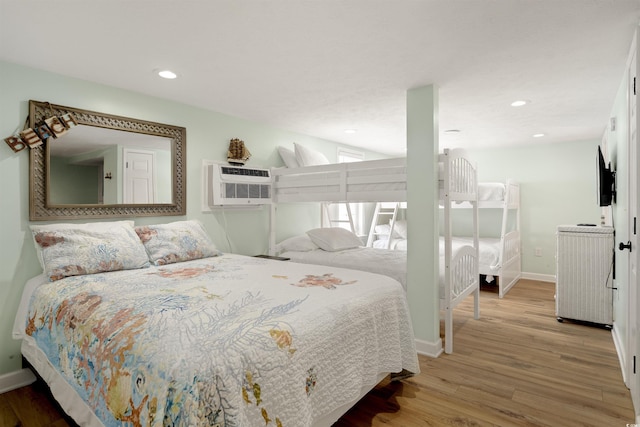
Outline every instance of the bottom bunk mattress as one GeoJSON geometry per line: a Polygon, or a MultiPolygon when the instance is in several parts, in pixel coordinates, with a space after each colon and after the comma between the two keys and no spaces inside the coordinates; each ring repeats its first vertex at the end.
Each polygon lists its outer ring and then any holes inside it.
{"type": "Polygon", "coordinates": [[[337,251],[327,251],[319,248],[306,251],[286,251],[279,253],[280,256],[288,258],[297,263],[301,263],[331,266],[365,271],[384,275],[392,278],[400,282],[406,291],[406,268],[407,260],[406,251],[400,251],[380,249],[365,247],[358,247],[337,251]]]}
{"type": "Polygon", "coordinates": [[[326,416],[351,403],[376,384],[384,373],[400,372],[418,373],[419,368],[405,292],[397,281],[385,276],[359,271],[228,254],[163,266],[70,277],[50,283],[42,275],[28,282],[15,321],[14,338],[23,339],[23,353],[45,380],[65,411],[81,426],[201,425],[232,426],[266,425],[283,426],[331,425],[326,416]]]}
{"type": "MultiPolygon", "coordinates": [[[[480,274],[485,274],[490,275],[498,273],[501,267],[500,252],[501,242],[500,238],[484,238],[479,238],[479,246],[478,250],[479,262],[479,270],[480,274]]],[[[454,237],[452,240],[454,251],[458,248],[467,245],[473,245],[473,238],[469,237],[454,237]]],[[[444,240],[441,236],[440,241],[440,251],[444,252],[444,240]]]]}
{"type": "MultiPolygon", "coordinates": [[[[500,256],[501,238],[479,238],[479,268],[480,274],[491,275],[498,274],[501,267],[500,256]]],[[[473,239],[469,237],[454,237],[452,241],[454,252],[462,246],[473,246],[473,239]]],[[[407,239],[397,239],[392,239],[389,245],[389,249],[399,251],[407,251],[407,239]]],[[[373,247],[377,249],[382,249],[387,248],[387,239],[380,239],[373,242],[373,247]]],[[[440,236],[440,254],[444,253],[444,238],[440,236]]]]}
{"type": "MultiPolygon", "coordinates": [[[[407,262],[407,251],[381,249],[366,247],[358,247],[337,251],[327,251],[319,248],[305,251],[289,251],[279,252],[280,256],[288,258],[293,262],[301,263],[332,266],[360,270],[389,276],[400,282],[406,292],[407,262]]],[[[473,283],[474,279],[464,272],[454,268],[453,278],[450,288],[450,295],[453,299],[466,290],[473,283]]],[[[444,278],[445,264],[444,250],[442,248],[439,259],[439,290],[441,299],[445,294],[445,282],[444,278]]],[[[454,259],[459,250],[470,247],[460,242],[453,247],[452,254],[454,259]]]]}

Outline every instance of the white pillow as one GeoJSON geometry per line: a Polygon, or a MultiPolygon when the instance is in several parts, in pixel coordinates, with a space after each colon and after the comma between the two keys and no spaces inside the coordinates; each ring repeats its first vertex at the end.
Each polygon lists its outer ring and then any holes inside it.
{"type": "Polygon", "coordinates": [[[276,253],[279,254],[286,252],[292,251],[297,252],[305,252],[314,250],[319,248],[306,234],[288,238],[276,245],[276,253]]]}
{"type": "Polygon", "coordinates": [[[396,236],[400,238],[405,239],[407,238],[407,224],[406,220],[398,220],[395,222],[394,229],[394,237],[396,236]]]}
{"type": "Polygon", "coordinates": [[[296,155],[294,151],[289,149],[285,147],[279,146],[278,151],[283,161],[288,168],[296,168],[300,166],[296,158],[296,155]]]}
{"type": "Polygon", "coordinates": [[[356,248],[362,246],[362,242],[359,237],[358,237],[350,231],[339,227],[333,227],[329,228],[319,228],[307,231],[307,234],[313,242],[323,250],[332,252],[356,248]]]}
{"type": "Polygon", "coordinates": [[[379,224],[375,226],[374,231],[377,235],[376,240],[390,238],[389,234],[390,230],[390,225],[388,224],[379,224]]]}
{"type": "Polygon", "coordinates": [[[314,150],[308,148],[294,142],[295,155],[297,161],[300,166],[305,166],[324,165],[330,163],[324,154],[314,150]]]}

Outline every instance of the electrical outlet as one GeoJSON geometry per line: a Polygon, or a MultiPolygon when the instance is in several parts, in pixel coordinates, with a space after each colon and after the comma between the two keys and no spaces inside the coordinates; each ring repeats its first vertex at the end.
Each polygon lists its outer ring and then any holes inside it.
{"type": "Polygon", "coordinates": [[[542,248],[538,247],[536,247],[535,250],[534,255],[537,257],[542,257],[542,248]]]}

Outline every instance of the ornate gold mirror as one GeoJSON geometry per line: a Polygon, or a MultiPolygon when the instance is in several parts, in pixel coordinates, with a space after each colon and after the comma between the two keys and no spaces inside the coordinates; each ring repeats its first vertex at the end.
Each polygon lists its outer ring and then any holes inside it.
{"type": "Polygon", "coordinates": [[[29,124],[32,129],[47,118],[60,117],[70,113],[78,124],[57,138],[50,137],[41,145],[30,150],[30,220],[41,220],[178,215],[186,215],[186,128],[128,118],[36,101],[29,101],[29,124]]]}

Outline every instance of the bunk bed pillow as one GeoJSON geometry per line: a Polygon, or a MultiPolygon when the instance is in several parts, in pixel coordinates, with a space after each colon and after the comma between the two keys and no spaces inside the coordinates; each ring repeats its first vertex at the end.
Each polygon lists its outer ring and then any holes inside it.
{"type": "Polygon", "coordinates": [[[276,254],[280,254],[286,252],[307,252],[318,249],[320,248],[311,240],[309,236],[305,234],[306,235],[301,235],[292,237],[284,240],[276,245],[276,254]]]}
{"type": "Polygon", "coordinates": [[[295,155],[299,166],[304,166],[325,165],[330,163],[324,154],[301,145],[294,142],[295,155]]]}
{"type": "Polygon", "coordinates": [[[44,273],[50,281],[55,281],[66,277],[122,270],[143,268],[149,266],[149,260],[142,244],[136,235],[133,225],[133,221],[117,221],[80,224],[65,224],[31,225],[32,235],[40,262],[44,273]]]}
{"type": "Polygon", "coordinates": [[[206,232],[201,222],[197,220],[188,220],[164,224],[136,227],[135,230],[143,244],[150,261],[156,266],[221,255],[206,232]]]}
{"type": "Polygon", "coordinates": [[[407,224],[406,220],[398,220],[395,222],[394,229],[394,236],[396,236],[399,238],[406,239],[407,237],[407,224]]]}
{"type": "Polygon", "coordinates": [[[296,158],[296,155],[294,151],[289,149],[285,147],[279,146],[278,149],[279,154],[285,164],[287,168],[296,168],[300,166],[296,158]]]}
{"type": "Polygon", "coordinates": [[[379,224],[374,227],[374,231],[376,235],[381,235],[386,237],[389,236],[390,230],[390,225],[388,224],[379,224]]]}
{"type": "Polygon", "coordinates": [[[339,227],[332,227],[330,228],[319,228],[307,231],[307,234],[312,241],[323,250],[332,252],[356,248],[362,246],[362,242],[359,237],[350,231],[339,227]]]}

